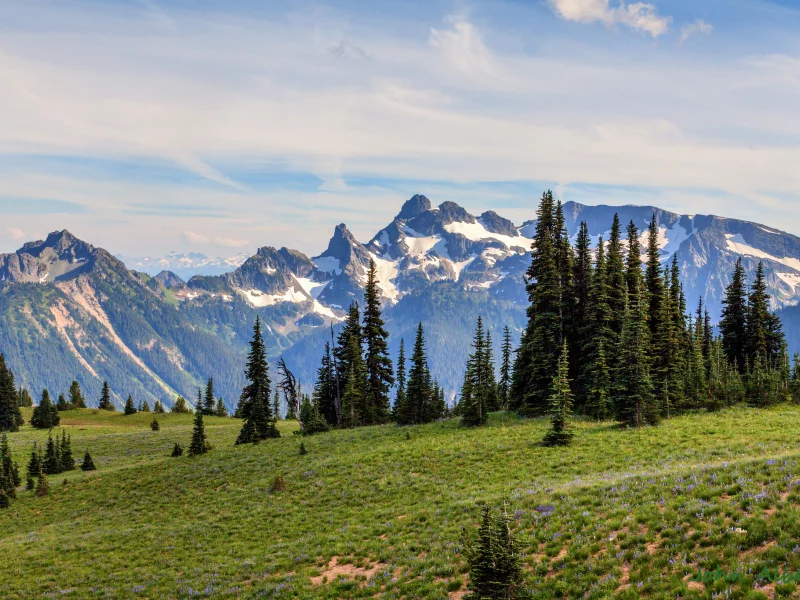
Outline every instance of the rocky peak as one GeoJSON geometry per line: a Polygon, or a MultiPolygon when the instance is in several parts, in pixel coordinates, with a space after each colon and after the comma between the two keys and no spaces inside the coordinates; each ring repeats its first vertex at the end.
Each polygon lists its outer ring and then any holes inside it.
{"type": "Polygon", "coordinates": [[[462,207],[455,203],[450,201],[446,201],[439,205],[439,218],[443,224],[447,224],[455,222],[474,223],[476,222],[475,217],[470,214],[462,207]]]}
{"type": "Polygon", "coordinates": [[[480,217],[480,221],[488,232],[511,236],[517,236],[517,230],[513,222],[502,217],[493,211],[485,211],[480,217]]]}
{"type": "Polygon", "coordinates": [[[400,212],[397,216],[398,219],[409,220],[415,218],[421,214],[431,209],[431,201],[424,195],[417,194],[405,202],[402,207],[400,212]]]}

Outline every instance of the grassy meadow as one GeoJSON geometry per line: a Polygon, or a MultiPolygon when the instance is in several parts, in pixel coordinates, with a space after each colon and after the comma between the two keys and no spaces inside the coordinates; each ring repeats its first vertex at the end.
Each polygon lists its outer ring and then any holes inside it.
{"type": "MultiPolygon", "coordinates": [[[[189,445],[193,415],[158,415],[161,431],[150,431],[151,414],[124,415],[88,409],[62,413],[62,425],[72,437],[73,454],[79,460],[88,447],[98,470],[87,474],[78,470],[50,477],[51,493],[42,499],[21,488],[9,509],[0,511],[0,598],[461,598],[465,596],[464,528],[473,533],[482,503],[507,504],[523,554],[532,598],[800,598],[796,583],[755,582],[763,567],[800,571],[800,406],[784,405],[769,409],[732,408],[715,414],[699,413],[673,418],[657,428],[620,430],[611,423],[578,422],[575,442],[568,448],[540,447],[548,422],[494,413],[487,428],[463,430],[455,420],[401,429],[393,425],[331,432],[304,439],[292,434],[296,423],[279,422],[283,438],[234,448],[240,421],[209,417],[204,421],[213,450],[202,457],[169,457],[174,442],[189,445]],[[741,580],[699,583],[688,580],[698,569],[738,571],[741,580]],[[286,490],[272,492],[271,482],[282,473],[286,490]],[[302,440],[309,454],[298,452],[302,440]]],[[[8,437],[23,475],[33,441],[45,442],[48,433],[26,427],[8,437]]]]}

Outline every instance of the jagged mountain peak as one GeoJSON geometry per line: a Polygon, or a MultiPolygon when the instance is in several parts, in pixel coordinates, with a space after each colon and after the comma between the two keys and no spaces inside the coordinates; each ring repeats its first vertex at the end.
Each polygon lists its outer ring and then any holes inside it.
{"type": "Polygon", "coordinates": [[[416,194],[404,203],[396,218],[403,220],[410,220],[431,209],[432,205],[430,200],[425,196],[420,194],[416,194]]]}

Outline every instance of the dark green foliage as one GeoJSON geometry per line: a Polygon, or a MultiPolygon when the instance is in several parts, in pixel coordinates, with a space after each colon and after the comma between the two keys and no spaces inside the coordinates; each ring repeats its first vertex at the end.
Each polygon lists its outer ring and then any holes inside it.
{"type": "Polygon", "coordinates": [[[27,389],[20,388],[18,392],[18,407],[32,407],[33,405],[32,397],[31,396],[27,389]]]}
{"type": "Polygon", "coordinates": [[[179,443],[175,443],[171,454],[171,457],[179,457],[183,455],[183,448],[179,443]]]}
{"type": "Polygon", "coordinates": [[[46,474],[51,475],[61,473],[62,469],[60,455],[60,450],[57,438],[54,440],[51,433],[48,438],[48,440],[42,463],[42,471],[46,474]]]}
{"type": "Polygon", "coordinates": [[[338,423],[337,413],[338,391],[338,387],[333,359],[331,352],[330,344],[326,341],[323,355],[320,366],[317,372],[317,378],[313,392],[313,401],[319,412],[328,424],[335,425],[338,423]]]}
{"type": "Polygon", "coordinates": [[[558,372],[553,382],[550,400],[549,415],[552,426],[545,436],[544,441],[545,446],[564,446],[570,443],[574,435],[570,425],[572,414],[572,392],[568,376],[569,370],[568,348],[565,340],[558,366],[558,372]]]}
{"type": "Polygon", "coordinates": [[[308,452],[303,442],[301,442],[299,449],[299,453],[300,455],[304,455],[308,454],[308,452]]]}
{"type": "Polygon", "coordinates": [[[494,377],[494,370],[491,363],[490,349],[484,336],[483,326],[481,317],[479,316],[473,340],[473,352],[469,357],[467,361],[464,381],[462,388],[458,411],[461,416],[461,424],[468,426],[479,426],[486,423],[491,406],[496,403],[497,392],[494,377]]]}
{"type": "Polygon", "coordinates": [[[612,223],[608,245],[606,275],[606,281],[608,288],[608,300],[611,318],[611,328],[615,336],[614,343],[616,343],[616,338],[621,334],[624,318],[624,313],[627,302],[627,284],[624,265],[621,237],[621,226],[618,214],[615,214],[612,223]]]}
{"type": "Polygon", "coordinates": [[[196,410],[195,413],[192,436],[188,451],[188,456],[195,456],[203,454],[210,450],[210,446],[207,440],[204,428],[203,417],[203,410],[196,410]]]}
{"type": "Polygon", "coordinates": [[[74,408],[67,402],[64,393],[60,394],[56,403],[56,409],[61,412],[74,408]]]}
{"type": "Polygon", "coordinates": [[[503,332],[503,339],[501,347],[501,357],[500,378],[498,384],[498,398],[501,409],[506,410],[509,408],[510,398],[510,390],[512,377],[511,364],[511,356],[512,350],[511,339],[511,335],[509,327],[505,326],[503,332]]]}
{"type": "Polygon", "coordinates": [[[368,400],[366,392],[366,374],[358,343],[355,337],[350,337],[349,342],[350,348],[348,362],[348,369],[345,373],[345,383],[342,395],[342,425],[346,427],[353,427],[361,424],[362,412],[368,400]]]}
{"type": "Polygon", "coordinates": [[[159,431],[160,429],[160,425],[157,419],[156,420],[155,416],[151,422],[150,427],[152,431],[159,431]]]}
{"type": "Polygon", "coordinates": [[[548,191],[542,197],[537,214],[538,218],[531,255],[531,264],[526,274],[528,300],[528,322],[518,349],[511,389],[512,406],[525,415],[542,415],[546,411],[550,385],[557,369],[558,356],[562,345],[562,275],[558,269],[558,261],[563,252],[559,246],[562,232],[558,229],[552,192],[548,191]]]}
{"type": "Polygon", "coordinates": [[[139,409],[140,412],[146,413],[150,413],[151,411],[150,407],[147,401],[144,401],[141,405],[139,409]]]}
{"type": "Polygon", "coordinates": [[[329,427],[326,421],[321,415],[316,404],[312,402],[308,395],[304,395],[301,402],[300,413],[301,431],[302,435],[311,435],[322,432],[328,431],[329,427]]]}
{"type": "Polygon", "coordinates": [[[598,241],[596,264],[591,276],[586,322],[581,331],[583,344],[582,351],[585,360],[583,381],[584,387],[583,409],[585,413],[597,420],[604,420],[612,415],[611,379],[607,353],[613,350],[615,337],[612,328],[612,319],[608,296],[607,270],[605,258],[605,249],[602,237],[598,241]]]}
{"type": "Polygon", "coordinates": [[[124,408],[124,415],[132,415],[138,412],[133,402],[132,396],[129,395],[126,401],[124,408]]]}
{"type": "Polygon", "coordinates": [[[272,413],[270,402],[271,384],[268,371],[266,352],[261,330],[260,318],[256,317],[246,371],[247,384],[241,393],[239,411],[241,416],[245,421],[235,444],[252,443],[261,440],[280,437],[272,413]]]}
{"type": "Polygon", "coordinates": [[[69,391],[70,400],[70,404],[75,408],[87,408],[86,402],[79,384],[75,379],[70,386],[69,391]]]}
{"type": "Polygon", "coordinates": [[[99,401],[98,408],[105,410],[114,411],[115,409],[114,405],[111,399],[110,392],[110,388],[107,382],[103,382],[101,397],[99,401]]]}
{"type": "Polygon", "coordinates": [[[31,426],[38,429],[50,429],[59,425],[60,419],[56,406],[52,404],[48,390],[44,390],[39,405],[34,408],[31,420],[31,426]]]}
{"type": "Polygon", "coordinates": [[[469,563],[469,589],[472,593],[467,597],[473,600],[510,600],[523,597],[523,572],[515,538],[510,528],[511,521],[507,514],[498,515],[487,506],[482,510],[482,517],[476,542],[466,539],[466,556],[469,563]]]}
{"type": "Polygon", "coordinates": [[[639,241],[639,231],[634,222],[632,220],[627,227],[627,248],[625,276],[627,287],[627,292],[629,296],[633,295],[636,289],[642,289],[643,277],[641,261],[641,247],[639,241]]]}
{"type": "MultiPolygon", "coordinates": [[[[217,401],[216,406],[214,410],[214,416],[221,417],[229,417],[228,412],[222,398],[219,398],[217,401]]],[[[274,415],[277,415],[278,413],[276,408],[274,415]]]]}
{"type": "Polygon", "coordinates": [[[22,423],[21,413],[19,409],[19,400],[13,372],[7,367],[4,355],[0,353],[0,432],[13,432],[18,431],[19,427],[22,423]]]}
{"type": "Polygon", "coordinates": [[[75,469],[75,462],[72,454],[71,443],[71,436],[68,436],[65,430],[62,430],[62,435],[59,447],[59,459],[61,472],[70,471],[75,469]]]}
{"type": "Polygon", "coordinates": [[[10,505],[10,500],[6,492],[2,486],[3,481],[0,481],[0,509],[8,508],[10,505]]]}
{"type": "Polygon", "coordinates": [[[397,365],[397,388],[395,396],[395,400],[392,409],[392,418],[396,423],[398,420],[398,407],[405,406],[406,400],[406,361],[404,343],[404,339],[401,337],[397,365]]]}
{"type": "Polygon", "coordinates": [[[433,413],[429,408],[432,393],[430,377],[425,347],[424,330],[421,321],[418,325],[411,360],[411,364],[405,396],[398,404],[395,410],[398,424],[405,425],[428,422],[433,413]]]}
{"type": "Polygon", "coordinates": [[[37,478],[35,489],[35,494],[40,497],[46,496],[49,492],[49,482],[43,470],[44,469],[40,469],[37,478]]]}
{"type": "Polygon", "coordinates": [[[366,401],[361,420],[366,425],[386,422],[390,415],[389,391],[394,382],[392,363],[388,350],[388,336],[381,313],[380,298],[375,261],[371,259],[368,271],[364,299],[363,338],[365,346],[366,394],[366,401]]]}
{"type": "Polygon", "coordinates": [[[363,338],[358,303],[354,302],[349,307],[348,316],[338,335],[335,347],[331,349],[335,360],[335,366],[339,375],[338,379],[341,401],[341,424],[352,426],[358,417],[357,406],[363,403],[362,397],[366,382],[362,380],[366,377],[363,364],[363,350],[362,346],[363,338]],[[350,382],[350,396],[352,400],[349,405],[345,407],[345,391],[348,387],[350,382]],[[351,371],[358,381],[349,382],[351,371]]]}
{"type": "Polygon", "coordinates": [[[215,414],[216,406],[216,400],[214,394],[214,384],[213,377],[210,377],[207,382],[204,399],[200,404],[203,414],[207,416],[212,416],[215,414]]]}
{"type": "Polygon", "coordinates": [[[0,436],[0,491],[9,499],[16,497],[16,489],[21,483],[18,465],[12,459],[11,453],[6,432],[0,436]]]}
{"type": "Polygon", "coordinates": [[[747,365],[748,351],[751,346],[748,341],[747,334],[748,311],[746,289],[746,277],[741,258],[738,258],[731,282],[726,289],[725,297],[723,301],[723,310],[719,328],[722,339],[722,347],[727,359],[737,365],[739,372],[744,373],[747,365]]]}
{"type": "Polygon", "coordinates": [[[160,400],[159,402],[157,399],[154,406],[153,411],[156,414],[164,414],[165,410],[163,405],[160,400]]]}
{"type": "Polygon", "coordinates": [[[93,462],[92,458],[88,450],[86,450],[80,468],[83,472],[95,471],[96,467],[93,462]]]}
{"type": "Polygon", "coordinates": [[[175,401],[171,410],[172,413],[181,414],[187,414],[191,412],[191,410],[187,401],[184,397],[178,396],[175,401]]]}
{"type": "Polygon", "coordinates": [[[26,471],[27,490],[32,491],[35,486],[34,481],[38,476],[43,467],[43,459],[40,451],[37,447],[36,443],[34,442],[29,462],[26,471]]]}
{"type": "Polygon", "coordinates": [[[278,389],[276,388],[274,393],[273,400],[273,410],[276,420],[282,420],[280,412],[280,394],[278,389]]]}
{"type": "Polygon", "coordinates": [[[584,405],[586,401],[586,369],[589,357],[583,351],[585,343],[583,335],[589,316],[592,268],[592,261],[590,248],[591,242],[587,224],[584,220],[580,225],[576,239],[575,258],[573,265],[572,290],[571,289],[572,301],[567,339],[570,359],[570,373],[574,380],[575,394],[578,404],[584,405]]]}

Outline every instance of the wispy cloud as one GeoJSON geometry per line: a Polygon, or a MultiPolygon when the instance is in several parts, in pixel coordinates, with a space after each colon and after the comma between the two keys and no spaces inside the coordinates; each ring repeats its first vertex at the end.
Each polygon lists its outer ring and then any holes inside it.
{"type": "Polygon", "coordinates": [[[685,25],[681,28],[681,33],[679,42],[682,44],[692,36],[700,34],[710,34],[713,30],[713,26],[702,19],[698,19],[695,21],[685,25]]]}
{"type": "Polygon", "coordinates": [[[222,236],[208,236],[192,231],[182,231],[181,238],[185,244],[193,246],[219,246],[229,248],[244,248],[250,245],[249,240],[222,236]]]}
{"type": "Polygon", "coordinates": [[[25,237],[25,233],[19,228],[7,226],[5,229],[6,236],[11,240],[17,242],[22,241],[25,237]]]}
{"type": "Polygon", "coordinates": [[[655,37],[662,35],[667,32],[672,21],[672,17],[660,15],[655,5],[648,3],[639,2],[627,4],[622,0],[614,7],[610,6],[609,0],[550,0],[551,5],[557,14],[566,20],[584,23],[600,22],[608,26],[623,25],[655,37]]]}

